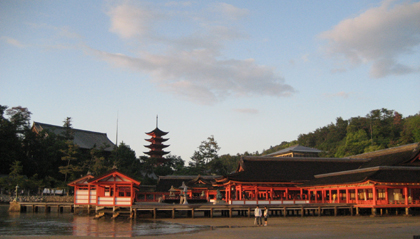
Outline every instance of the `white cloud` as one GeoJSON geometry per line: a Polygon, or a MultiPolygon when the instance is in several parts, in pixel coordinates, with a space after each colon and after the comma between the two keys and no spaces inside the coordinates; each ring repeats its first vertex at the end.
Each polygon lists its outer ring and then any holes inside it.
{"type": "Polygon", "coordinates": [[[1,37],[0,38],[0,39],[11,45],[21,48],[27,47],[28,46],[24,44],[17,40],[16,39],[4,36],[3,36],[1,37]]]}
{"type": "Polygon", "coordinates": [[[406,2],[399,4],[395,4],[391,1],[384,1],[381,6],[374,8],[368,10],[356,17],[347,19],[342,21],[331,30],[322,33],[320,37],[328,40],[327,50],[331,55],[343,57],[352,64],[355,65],[366,63],[371,65],[370,76],[377,78],[384,77],[391,74],[397,75],[411,73],[419,70],[419,62],[417,61],[414,66],[404,65],[398,62],[398,58],[405,54],[418,54],[415,50],[420,44],[420,2],[406,2]]]}
{"type": "MultiPolygon", "coordinates": [[[[283,78],[275,73],[274,68],[257,64],[254,59],[232,59],[222,55],[221,49],[225,48],[225,42],[244,38],[242,34],[228,24],[222,24],[218,21],[211,19],[200,18],[199,22],[190,29],[187,34],[179,36],[168,36],[163,29],[153,28],[154,22],[163,20],[172,21],[176,12],[171,12],[170,17],[157,9],[145,9],[141,7],[125,4],[110,9],[111,26],[110,31],[116,33],[122,38],[131,38],[138,41],[137,45],[140,50],[132,56],[110,53],[88,48],[90,52],[118,67],[126,67],[150,75],[153,82],[162,90],[192,101],[203,104],[212,104],[228,97],[270,96],[288,96],[296,92],[291,86],[285,83],[283,78]],[[160,48],[158,52],[150,50],[160,48]]],[[[228,4],[218,4],[219,10],[233,19],[245,16],[248,10],[240,9],[228,4]]],[[[184,13],[183,17],[189,17],[184,13]]],[[[170,30],[176,32],[175,28],[170,30]]],[[[194,14],[190,14],[192,19],[194,14]]]]}
{"type": "Polygon", "coordinates": [[[108,14],[111,19],[111,24],[110,31],[119,35],[124,38],[130,38],[136,36],[140,36],[144,35],[148,33],[152,24],[156,19],[155,13],[151,9],[136,7],[132,6],[128,4],[124,4],[111,8],[108,14]]]}

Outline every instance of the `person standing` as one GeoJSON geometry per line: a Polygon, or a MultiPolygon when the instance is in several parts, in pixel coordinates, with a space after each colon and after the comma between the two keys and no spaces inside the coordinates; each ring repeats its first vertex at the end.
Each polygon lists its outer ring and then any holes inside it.
{"type": "Polygon", "coordinates": [[[264,219],[264,226],[267,226],[267,221],[269,213],[269,211],[266,205],[264,208],[264,215],[263,213],[264,219]]]}
{"type": "Polygon", "coordinates": [[[257,205],[254,211],[255,220],[254,223],[255,224],[258,226],[262,226],[262,211],[259,207],[258,205],[257,205]]]}

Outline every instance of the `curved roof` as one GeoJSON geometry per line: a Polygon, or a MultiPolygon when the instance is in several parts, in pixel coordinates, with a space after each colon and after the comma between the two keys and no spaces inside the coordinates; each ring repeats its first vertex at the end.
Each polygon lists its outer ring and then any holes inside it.
{"type": "Polygon", "coordinates": [[[157,126],[153,131],[146,133],[147,135],[154,136],[163,136],[169,133],[167,132],[161,131],[157,126]]]}
{"type": "Polygon", "coordinates": [[[317,149],[303,146],[299,145],[295,145],[275,152],[265,156],[271,156],[283,154],[291,152],[309,153],[320,153],[323,151],[317,149]]]}
{"type": "MultiPolygon", "coordinates": [[[[105,145],[104,151],[112,151],[116,145],[110,141],[106,133],[95,132],[91,131],[76,129],[72,128],[74,135],[73,143],[77,145],[82,149],[87,149],[98,148],[105,145]]],[[[57,135],[63,135],[66,129],[64,127],[47,124],[37,122],[33,122],[32,129],[37,133],[42,132],[40,131],[46,130],[57,135]]]]}
{"type": "Polygon", "coordinates": [[[242,157],[237,173],[230,174],[226,176],[226,179],[235,181],[250,182],[302,182],[310,180],[314,178],[314,175],[347,170],[356,169],[358,168],[363,164],[370,160],[368,159],[329,158],[307,157],[242,157]]]}

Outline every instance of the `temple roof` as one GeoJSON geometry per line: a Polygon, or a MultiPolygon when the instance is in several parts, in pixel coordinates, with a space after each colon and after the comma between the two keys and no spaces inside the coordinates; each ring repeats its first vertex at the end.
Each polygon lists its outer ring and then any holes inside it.
{"type": "Polygon", "coordinates": [[[328,185],[332,185],[349,184],[362,183],[368,181],[380,182],[387,183],[420,183],[420,167],[394,166],[379,166],[377,167],[373,167],[353,170],[331,173],[327,174],[315,175],[315,179],[314,179],[299,186],[304,187],[317,186],[328,185]]]}
{"type": "Polygon", "coordinates": [[[188,187],[194,187],[192,188],[199,186],[200,181],[200,180],[205,184],[201,184],[200,186],[205,187],[212,187],[211,182],[216,178],[221,177],[217,175],[215,176],[209,176],[193,175],[195,176],[187,175],[178,175],[180,176],[174,175],[170,175],[172,176],[159,176],[158,182],[156,187],[156,191],[159,192],[168,192],[172,185],[175,188],[179,188],[182,184],[183,181],[187,186],[188,187]]]}
{"type": "Polygon", "coordinates": [[[265,156],[272,156],[279,155],[291,152],[308,153],[320,153],[323,151],[317,149],[303,146],[299,145],[295,145],[275,152],[265,156]]]}
{"type": "MultiPolygon", "coordinates": [[[[110,141],[106,133],[104,133],[82,130],[73,128],[74,136],[73,142],[77,145],[82,149],[87,149],[98,148],[105,145],[107,146],[103,149],[106,151],[112,151],[116,145],[110,141]]],[[[37,122],[33,122],[32,130],[37,133],[42,132],[40,131],[46,130],[57,135],[63,135],[66,129],[64,127],[41,123],[37,122]]]]}
{"type": "Polygon", "coordinates": [[[366,168],[380,166],[390,166],[405,165],[409,163],[417,156],[419,155],[420,149],[420,143],[412,143],[414,144],[409,144],[401,146],[380,150],[352,156],[349,156],[349,158],[358,159],[371,159],[370,161],[362,165],[361,168],[366,168]]]}
{"type": "Polygon", "coordinates": [[[243,157],[236,172],[225,177],[226,180],[249,182],[304,182],[313,179],[314,175],[347,170],[355,169],[359,168],[362,164],[367,162],[370,159],[358,159],[336,158],[301,157],[243,157]]]}

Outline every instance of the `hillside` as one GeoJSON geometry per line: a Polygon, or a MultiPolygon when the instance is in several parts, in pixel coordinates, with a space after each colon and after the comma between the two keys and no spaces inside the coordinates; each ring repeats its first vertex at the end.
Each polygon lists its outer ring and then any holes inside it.
{"type": "Polygon", "coordinates": [[[297,144],[318,149],[325,151],[319,156],[324,157],[343,157],[377,150],[402,145],[416,142],[420,142],[420,115],[419,113],[412,116],[404,117],[396,111],[383,108],[374,110],[364,117],[355,117],[345,120],[340,117],[337,118],[335,122],[306,134],[300,134],[297,140],[282,143],[267,150],[263,151],[262,156],[297,144]]]}

